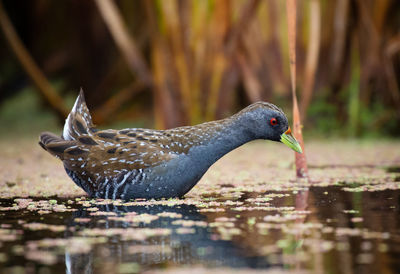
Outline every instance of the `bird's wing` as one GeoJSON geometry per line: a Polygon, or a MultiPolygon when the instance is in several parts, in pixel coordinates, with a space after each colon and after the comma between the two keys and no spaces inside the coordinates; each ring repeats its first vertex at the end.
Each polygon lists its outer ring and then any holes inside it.
{"type": "Polygon", "coordinates": [[[76,145],[69,148],[64,151],[64,163],[67,168],[73,171],[80,173],[84,172],[88,174],[95,175],[95,177],[106,177],[115,176],[122,172],[147,168],[157,166],[172,159],[177,157],[177,154],[167,149],[160,141],[161,138],[155,138],[156,133],[146,135],[141,132],[137,132],[135,128],[128,131],[121,131],[109,130],[99,131],[92,135],[83,135],[76,139],[76,145]]]}

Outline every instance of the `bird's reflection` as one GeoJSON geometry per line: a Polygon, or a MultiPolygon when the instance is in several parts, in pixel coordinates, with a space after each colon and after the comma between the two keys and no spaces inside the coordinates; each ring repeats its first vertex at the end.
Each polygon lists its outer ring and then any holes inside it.
{"type": "MultiPolygon", "coordinates": [[[[205,263],[210,266],[219,266],[264,268],[269,267],[265,257],[251,256],[246,256],[246,251],[230,241],[218,240],[212,240],[212,231],[206,226],[193,226],[193,233],[181,234],[177,233],[177,228],[183,227],[176,223],[177,218],[165,217],[161,217],[147,224],[141,222],[139,227],[157,229],[157,228],[170,229],[172,234],[154,237],[141,241],[123,241],[116,237],[111,237],[106,244],[96,245],[88,254],[71,254],[66,251],[65,260],[67,273],[102,273],[106,272],[107,265],[116,265],[122,263],[136,263],[145,267],[165,265],[166,266],[205,263]],[[147,252],[132,252],[132,248],[144,246],[160,247],[156,250],[147,252]]],[[[100,211],[112,212],[120,216],[131,212],[154,215],[165,212],[181,214],[184,221],[206,221],[206,217],[198,212],[197,208],[192,205],[185,205],[167,206],[163,205],[143,206],[125,206],[103,205],[98,207],[100,211]]],[[[69,226],[79,230],[85,228],[100,228],[104,229],[132,227],[132,223],[128,222],[110,220],[106,218],[99,222],[99,219],[93,218],[87,210],[81,210],[76,212],[70,221],[69,226]],[[75,218],[91,218],[89,222],[83,224],[75,222],[75,218]]]]}

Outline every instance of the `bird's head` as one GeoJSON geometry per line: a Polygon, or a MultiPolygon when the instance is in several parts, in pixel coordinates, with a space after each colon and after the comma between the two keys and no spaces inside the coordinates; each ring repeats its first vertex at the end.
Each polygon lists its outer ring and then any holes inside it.
{"type": "Polygon", "coordinates": [[[265,139],[279,142],[283,143],[297,152],[302,153],[302,150],[300,145],[296,139],[293,136],[290,129],[287,117],[281,109],[274,105],[269,103],[263,102],[258,102],[253,104],[242,110],[239,114],[243,117],[247,127],[254,133],[256,138],[261,139],[265,139]]]}

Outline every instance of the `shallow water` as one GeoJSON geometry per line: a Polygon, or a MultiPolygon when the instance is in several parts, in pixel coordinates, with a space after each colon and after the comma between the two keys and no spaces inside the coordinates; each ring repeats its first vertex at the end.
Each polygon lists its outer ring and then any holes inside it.
{"type": "Polygon", "coordinates": [[[0,273],[38,272],[43,273],[63,272],[72,273],[131,273],[186,266],[207,267],[227,267],[261,269],[301,270],[322,273],[381,273],[396,273],[400,268],[400,190],[368,191],[360,190],[359,185],[346,183],[346,186],[312,187],[308,190],[288,192],[248,193],[244,191],[235,196],[191,198],[162,201],[137,201],[126,203],[121,201],[93,200],[83,198],[71,199],[0,199],[0,273]]]}

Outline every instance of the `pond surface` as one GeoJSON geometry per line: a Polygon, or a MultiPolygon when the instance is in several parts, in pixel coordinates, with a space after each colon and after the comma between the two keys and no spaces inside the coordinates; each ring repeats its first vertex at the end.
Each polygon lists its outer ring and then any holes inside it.
{"type": "Polygon", "coordinates": [[[307,154],[311,182],[294,181],[293,153],[283,146],[269,142],[254,142],[237,149],[218,161],[183,199],[151,201],[137,200],[132,201],[90,200],[65,174],[61,162],[43,151],[31,137],[20,141],[17,137],[10,146],[9,140],[0,141],[0,267],[1,273],[227,273],[400,273],[400,141],[363,142],[347,141],[307,143],[307,154]]]}
{"type": "Polygon", "coordinates": [[[273,269],[290,270],[301,270],[322,273],[327,270],[331,273],[380,273],[384,268],[386,273],[396,273],[400,268],[400,190],[368,191],[359,191],[357,184],[344,191],[342,186],[312,187],[308,190],[289,192],[251,193],[243,192],[241,196],[229,198],[175,199],[163,201],[145,201],[137,200],[130,202],[103,200],[90,200],[84,197],[73,199],[2,199],[0,205],[1,228],[0,233],[0,273],[20,273],[24,268],[29,272],[52,273],[131,273],[184,266],[209,267],[230,267],[261,270],[273,269]]]}

